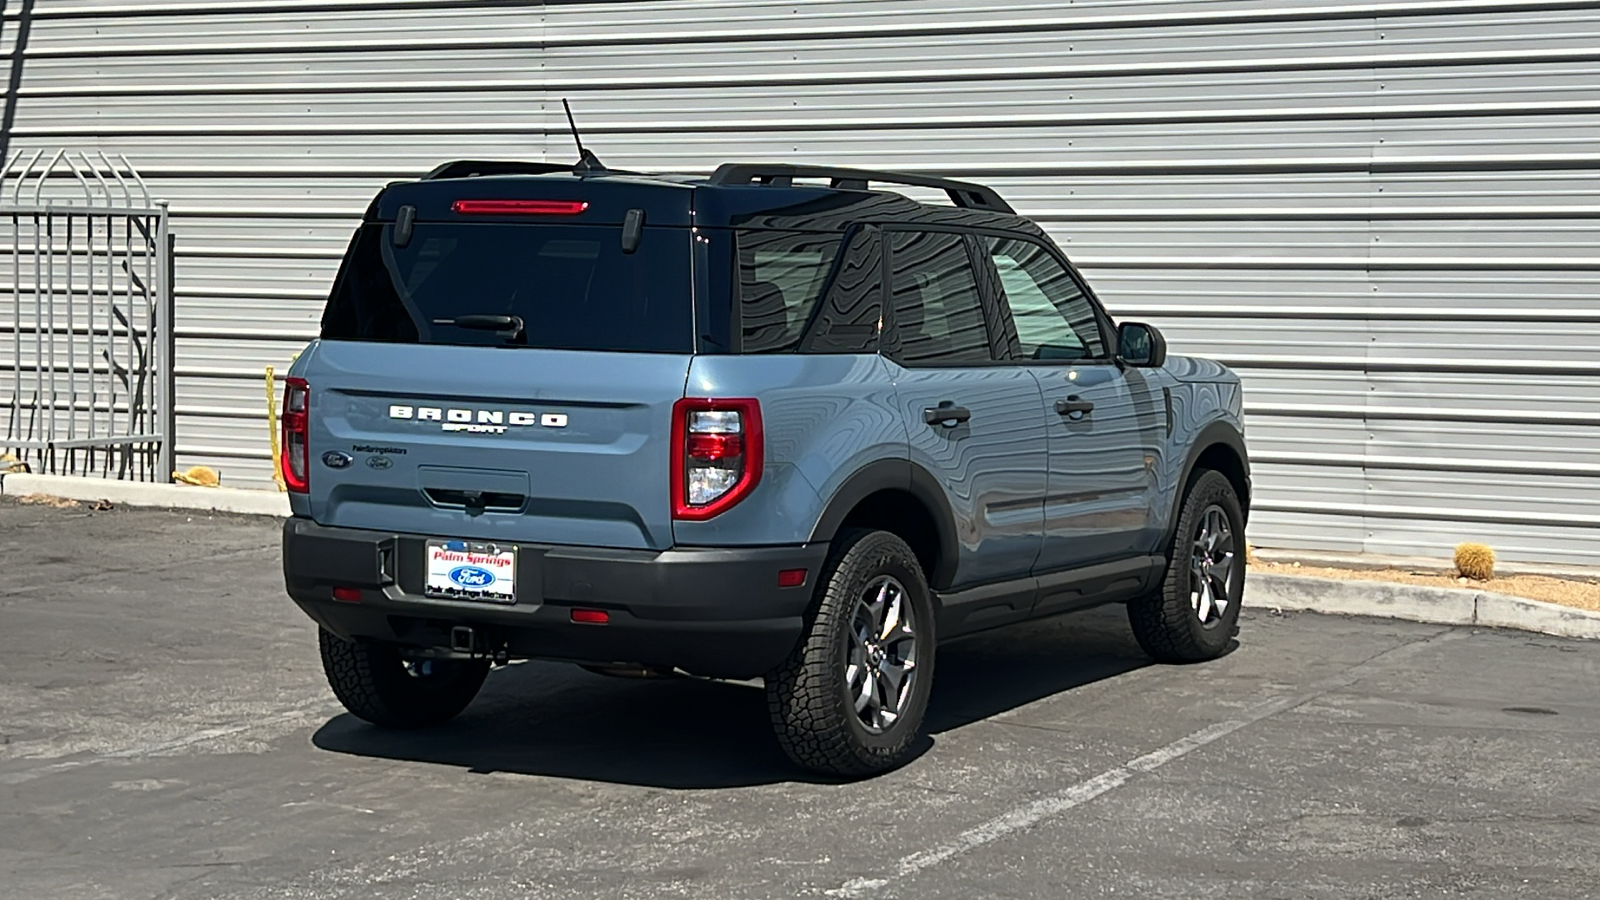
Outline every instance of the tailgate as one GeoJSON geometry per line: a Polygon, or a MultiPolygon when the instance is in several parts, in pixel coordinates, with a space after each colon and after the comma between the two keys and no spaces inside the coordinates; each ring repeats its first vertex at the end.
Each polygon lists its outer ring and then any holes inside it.
{"type": "Polygon", "coordinates": [[[672,404],[683,396],[690,355],[491,348],[447,345],[322,341],[314,344],[297,368],[310,385],[310,515],[318,524],[448,537],[623,548],[664,549],[672,545],[670,494],[670,425],[672,404]]]}

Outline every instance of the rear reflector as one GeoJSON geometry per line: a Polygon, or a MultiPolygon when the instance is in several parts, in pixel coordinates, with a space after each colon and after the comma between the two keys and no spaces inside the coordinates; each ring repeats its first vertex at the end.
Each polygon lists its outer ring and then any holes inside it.
{"type": "Polygon", "coordinates": [[[804,585],[806,581],[807,569],[792,569],[790,570],[783,570],[778,573],[778,585],[782,588],[799,587],[804,585]]]}
{"type": "Polygon", "coordinates": [[[604,609],[572,609],[570,616],[572,622],[587,624],[607,624],[609,620],[609,613],[604,609]]]}
{"type": "Polygon", "coordinates": [[[452,209],[455,213],[465,215],[486,215],[509,216],[532,215],[575,215],[583,213],[589,206],[588,201],[524,200],[464,200],[456,200],[452,205],[452,209]]]}
{"type": "Polygon", "coordinates": [[[332,591],[333,599],[337,601],[355,603],[360,602],[362,598],[362,593],[359,588],[349,587],[334,587],[332,591]]]}

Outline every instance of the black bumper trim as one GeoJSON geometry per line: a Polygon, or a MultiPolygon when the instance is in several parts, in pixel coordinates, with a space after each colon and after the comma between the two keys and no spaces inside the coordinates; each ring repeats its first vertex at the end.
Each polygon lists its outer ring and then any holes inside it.
{"type": "Polygon", "coordinates": [[[827,549],[827,544],[745,548],[679,548],[661,551],[518,544],[518,603],[508,605],[423,596],[423,536],[323,526],[301,517],[287,519],[283,539],[283,564],[287,592],[317,623],[342,637],[384,640],[421,647],[448,647],[451,627],[472,626],[491,647],[507,649],[511,655],[597,663],[671,666],[706,675],[744,678],[763,674],[781,662],[798,640],[827,549]],[[609,625],[572,624],[569,610],[577,605],[610,611],[609,625]],[[804,587],[779,588],[776,573],[801,567],[808,573],[804,587]],[[333,601],[333,587],[357,588],[360,602],[333,601]]]}

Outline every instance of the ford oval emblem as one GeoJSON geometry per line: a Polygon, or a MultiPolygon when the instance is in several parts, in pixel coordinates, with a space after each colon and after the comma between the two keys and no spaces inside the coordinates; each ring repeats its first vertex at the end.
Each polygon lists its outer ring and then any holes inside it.
{"type": "Polygon", "coordinates": [[[451,570],[448,576],[453,583],[465,588],[482,588],[493,584],[496,580],[495,574],[485,569],[473,566],[460,566],[451,570]]]}
{"type": "Polygon", "coordinates": [[[375,470],[385,470],[391,468],[393,464],[392,460],[385,456],[369,456],[366,461],[366,465],[375,470]]]}
{"type": "Polygon", "coordinates": [[[328,451],[322,455],[321,459],[324,465],[330,468],[337,469],[343,469],[351,465],[354,458],[350,455],[341,451],[328,451]]]}

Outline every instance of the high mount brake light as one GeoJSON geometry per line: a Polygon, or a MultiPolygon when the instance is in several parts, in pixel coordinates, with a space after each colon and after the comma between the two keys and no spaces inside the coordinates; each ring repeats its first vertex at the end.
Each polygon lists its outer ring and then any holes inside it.
{"type": "Polygon", "coordinates": [[[738,503],[754,489],[761,477],[763,444],[759,403],[753,399],[684,398],[674,405],[672,428],[672,487],[673,517],[678,520],[699,521],[712,518],[738,503]]]}
{"type": "Polygon", "coordinates": [[[454,201],[452,209],[456,214],[469,215],[520,216],[525,215],[577,215],[587,210],[590,204],[586,201],[527,200],[463,199],[454,201]]]}
{"type": "Polygon", "coordinates": [[[281,419],[282,437],[279,462],[286,489],[294,493],[309,493],[309,385],[303,378],[290,377],[285,379],[285,389],[281,419]]]}

